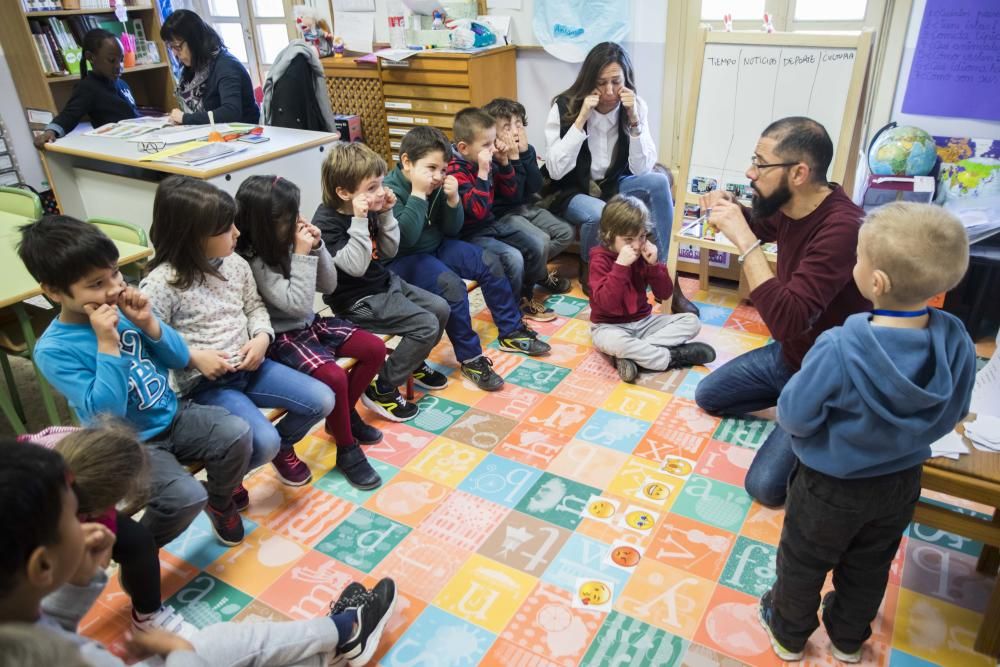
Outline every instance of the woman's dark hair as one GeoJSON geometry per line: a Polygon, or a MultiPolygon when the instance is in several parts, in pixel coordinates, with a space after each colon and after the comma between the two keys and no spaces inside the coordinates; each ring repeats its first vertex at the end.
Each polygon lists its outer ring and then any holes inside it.
{"type": "Polygon", "coordinates": [[[617,63],[621,66],[623,72],[624,86],[634,92],[636,91],[633,65],[629,55],[619,44],[612,42],[602,42],[591,49],[582,64],[577,77],[571,87],[560,93],[553,100],[554,104],[559,97],[565,97],[567,101],[567,110],[562,121],[572,123],[578,115],[584,98],[591,94],[595,87],[601,71],[609,65],[617,63]]]}
{"type": "Polygon", "coordinates": [[[206,274],[224,279],[203,252],[203,240],[224,233],[233,225],[237,207],[231,195],[203,180],[187,176],[173,175],[163,180],[158,187],[154,198],[153,217],[149,235],[156,253],[150,264],[150,270],[162,264],[171,266],[176,274],[170,284],[183,291],[203,280],[206,274]]]}
{"type": "Polygon", "coordinates": [[[280,270],[286,279],[290,277],[290,247],[293,242],[299,212],[300,190],[294,183],[279,176],[255,175],[244,180],[236,194],[237,212],[235,222],[240,234],[237,243],[237,251],[248,260],[257,256],[269,267],[280,270]]]}
{"type": "Polygon", "coordinates": [[[219,53],[224,46],[220,37],[216,31],[202,20],[195,12],[188,10],[176,10],[164,22],[160,29],[160,37],[164,42],[180,40],[187,44],[192,56],[192,61],[190,67],[185,67],[183,77],[189,79],[201,68],[219,53]]]}
{"type": "Polygon", "coordinates": [[[80,61],[80,79],[86,78],[88,71],[88,67],[86,54],[91,53],[96,57],[101,48],[106,40],[112,40],[119,44],[118,39],[114,34],[107,30],[98,28],[90,30],[84,35],[81,46],[83,55],[80,61]]]}

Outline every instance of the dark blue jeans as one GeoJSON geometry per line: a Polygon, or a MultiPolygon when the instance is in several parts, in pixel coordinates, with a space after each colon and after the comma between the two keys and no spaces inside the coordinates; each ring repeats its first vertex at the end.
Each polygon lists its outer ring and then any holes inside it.
{"type": "Polygon", "coordinates": [[[477,280],[501,336],[508,336],[522,327],[520,313],[510,285],[496,256],[470,243],[453,239],[445,239],[433,254],[423,253],[398,257],[388,264],[388,268],[406,282],[429,291],[445,299],[451,309],[445,330],[452,343],[458,362],[465,362],[482,355],[482,346],[478,335],[472,327],[467,290],[462,279],[477,280]]]}
{"type": "MultiPolygon", "coordinates": [[[[704,410],[712,415],[739,416],[756,411],[774,407],[782,390],[794,373],[783,358],[780,343],[771,343],[737,357],[711,373],[700,382],[696,390],[696,402],[704,410]]],[[[757,452],[745,478],[745,489],[754,498],[765,505],[774,507],[784,505],[789,477],[796,462],[789,435],[777,424],[773,431],[757,452]]]]}

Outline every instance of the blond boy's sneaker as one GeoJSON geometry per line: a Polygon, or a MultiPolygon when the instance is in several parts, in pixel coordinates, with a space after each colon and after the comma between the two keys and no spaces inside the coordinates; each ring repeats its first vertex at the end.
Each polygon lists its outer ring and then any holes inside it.
{"type": "Polygon", "coordinates": [[[540,301],[536,299],[530,299],[523,297],[520,304],[521,313],[524,318],[542,322],[552,321],[556,318],[556,314],[552,310],[548,308],[540,301]]]}

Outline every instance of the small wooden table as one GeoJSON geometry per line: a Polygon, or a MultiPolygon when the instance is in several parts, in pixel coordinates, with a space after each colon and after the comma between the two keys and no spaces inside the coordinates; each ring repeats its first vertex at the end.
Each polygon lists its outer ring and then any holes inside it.
{"type": "MultiPolygon", "coordinates": [[[[923,488],[984,504],[994,509],[992,520],[986,520],[958,513],[922,500],[917,505],[914,521],[985,543],[977,563],[977,571],[988,576],[996,576],[1000,565],[1000,506],[1000,454],[975,450],[970,444],[971,453],[954,460],[943,458],[930,459],[923,466],[923,488]]],[[[1000,656],[1000,577],[998,577],[974,645],[976,651],[995,657],[1000,656]]],[[[964,425],[959,425],[958,431],[964,434],[964,425]]]]}

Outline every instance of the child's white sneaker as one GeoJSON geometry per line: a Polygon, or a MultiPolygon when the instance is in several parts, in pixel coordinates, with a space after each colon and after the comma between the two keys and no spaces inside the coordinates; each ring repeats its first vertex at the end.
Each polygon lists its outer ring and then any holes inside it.
{"type": "Polygon", "coordinates": [[[156,629],[161,629],[178,635],[185,639],[189,639],[198,632],[198,628],[185,620],[172,606],[166,605],[150,615],[139,615],[133,608],[132,615],[132,624],[134,629],[140,632],[156,629]]]}

